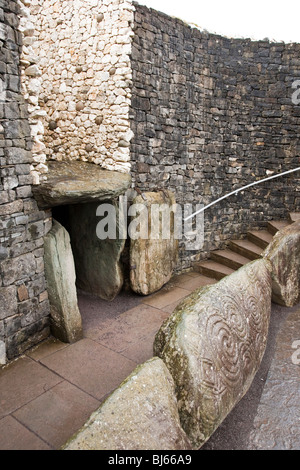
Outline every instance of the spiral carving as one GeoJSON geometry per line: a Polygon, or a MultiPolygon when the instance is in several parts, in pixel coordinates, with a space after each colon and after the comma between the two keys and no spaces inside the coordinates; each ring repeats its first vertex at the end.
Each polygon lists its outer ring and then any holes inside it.
{"type": "Polygon", "coordinates": [[[180,409],[184,428],[191,434],[197,443],[203,443],[203,436],[209,436],[216,428],[236,403],[247,391],[260,364],[264,350],[267,336],[271,306],[271,277],[267,264],[261,259],[247,265],[236,272],[195,296],[191,296],[191,304],[186,300],[182,307],[174,312],[177,319],[181,319],[176,326],[176,333],[167,347],[167,357],[162,355],[171,371],[174,366],[174,377],[184,377],[182,383],[178,384],[180,409]],[[178,364],[178,356],[182,355],[186,358],[182,363],[188,364],[185,374],[177,374],[178,364]]]}

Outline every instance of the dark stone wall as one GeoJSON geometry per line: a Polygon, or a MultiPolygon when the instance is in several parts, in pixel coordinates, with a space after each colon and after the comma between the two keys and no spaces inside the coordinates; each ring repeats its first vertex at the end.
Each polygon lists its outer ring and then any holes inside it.
{"type": "MultiPolygon", "coordinates": [[[[136,4],[132,57],[133,77],[133,93],[131,113],[131,125],[135,136],[131,144],[132,170],[135,185],[143,191],[156,189],[167,188],[175,192],[178,203],[198,203],[206,204],[242,186],[274,174],[300,166],[300,145],[299,141],[300,121],[300,107],[292,103],[292,83],[300,77],[300,45],[234,39],[230,39],[202,32],[166,15],[136,4]]],[[[259,228],[266,225],[267,220],[287,218],[289,211],[300,209],[299,183],[299,172],[262,184],[230,198],[205,211],[205,242],[202,252],[188,252],[181,246],[181,268],[188,267],[194,259],[205,258],[210,250],[225,246],[229,238],[242,238],[249,228],[259,228]]]]}
{"type": "Polygon", "coordinates": [[[32,182],[30,174],[30,165],[32,161],[31,148],[30,128],[27,113],[27,108],[20,90],[20,73],[19,66],[21,46],[21,35],[18,31],[18,9],[17,2],[13,0],[0,0],[0,144],[0,341],[6,345],[6,354],[8,359],[14,358],[32,345],[34,345],[49,335],[49,308],[44,273],[44,262],[43,235],[50,229],[51,221],[49,214],[40,211],[32,195],[32,182]]]}

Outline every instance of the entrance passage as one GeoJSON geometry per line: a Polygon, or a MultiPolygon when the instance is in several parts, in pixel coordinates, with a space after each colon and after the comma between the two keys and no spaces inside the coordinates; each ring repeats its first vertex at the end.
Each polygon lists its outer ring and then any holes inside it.
{"type": "Polygon", "coordinates": [[[53,216],[69,233],[76,271],[76,286],[82,290],[109,301],[113,300],[121,290],[124,280],[120,260],[125,244],[125,239],[110,239],[100,240],[97,235],[96,231],[97,225],[100,219],[96,215],[98,202],[61,206],[53,208],[53,216]]]}
{"type": "Polygon", "coordinates": [[[79,161],[50,161],[48,165],[49,169],[47,181],[34,188],[34,195],[41,209],[52,208],[54,218],[65,227],[70,236],[76,270],[77,286],[82,289],[106,300],[112,300],[119,292],[123,283],[123,278],[120,266],[120,256],[126,240],[101,240],[97,237],[96,228],[100,219],[96,216],[97,208],[102,202],[111,204],[130,187],[131,179],[129,175],[113,171],[103,170],[96,164],[79,161]]]}

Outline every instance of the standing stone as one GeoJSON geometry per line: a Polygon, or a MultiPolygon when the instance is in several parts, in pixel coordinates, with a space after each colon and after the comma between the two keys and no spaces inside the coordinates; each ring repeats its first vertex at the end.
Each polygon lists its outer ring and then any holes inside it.
{"type": "Polygon", "coordinates": [[[82,429],[65,445],[64,450],[179,450],[191,450],[191,445],[180,424],[174,388],[174,382],[164,363],[158,358],[154,358],[135,368],[135,370],[110,396],[91,417],[82,429]]]}
{"type": "Polygon", "coordinates": [[[266,347],[271,306],[271,279],[269,263],[265,260],[258,260],[248,264],[216,284],[194,292],[178,306],[171,317],[165,322],[155,338],[154,353],[163,359],[175,381],[181,424],[195,448],[201,447],[217,428],[236,404],[248,390],[259,367],[266,347]]]}
{"type": "Polygon", "coordinates": [[[98,202],[94,203],[73,205],[69,206],[69,219],[70,233],[72,246],[76,268],[77,280],[77,286],[81,289],[105,300],[113,300],[120,291],[123,284],[123,273],[120,261],[120,257],[125,245],[125,238],[123,216],[122,212],[119,212],[118,206],[111,201],[105,202],[102,203],[98,202]],[[103,227],[107,221],[108,225],[103,229],[110,231],[105,239],[99,239],[99,225],[104,219],[103,227]],[[98,207],[103,207],[102,218],[97,216],[98,207]],[[104,212],[105,206],[110,212],[107,217],[104,212]],[[119,228],[121,224],[122,237],[119,237],[119,228]]]}
{"type": "Polygon", "coordinates": [[[68,232],[57,221],[53,220],[53,226],[49,233],[45,236],[45,271],[48,287],[48,292],[50,305],[51,325],[53,335],[60,340],[67,343],[72,343],[77,341],[82,338],[82,327],[81,316],[78,307],[76,288],[75,285],[76,279],[74,263],[70,242],[70,238],[68,232]]]}
{"type": "Polygon", "coordinates": [[[175,198],[173,193],[169,191],[163,192],[148,192],[138,196],[133,201],[133,210],[134,205],[140,205],[143,210],[136,213],[129,227],[129,232],[133,222],[135,228],[138,221],[140,221],[139,230],[141,236],[134,239],[130,233],[131,238],[130,247],[130,280],[133,291],[143,295],[148,295],[158,290],[169,281],[172,275],[178,259],[178,241],[175,236],[175,225],[173,211],[170,209],[175,208],[175,198]],[[151,214],[154,215],[155,210],[161,211],[160,216],[151,220],[151,214]],[[166,234],[162,231],[166,229],[166,234]]]}
{"type": "Polygon", "coordinates": [[[300,220],[288,226],[276,233],[271,243],[264,252],[263,256],[271,262],[272,268],[272,298],[273,302],[284,306],[291,307],[299,303],[300,299],[300,220]]]}

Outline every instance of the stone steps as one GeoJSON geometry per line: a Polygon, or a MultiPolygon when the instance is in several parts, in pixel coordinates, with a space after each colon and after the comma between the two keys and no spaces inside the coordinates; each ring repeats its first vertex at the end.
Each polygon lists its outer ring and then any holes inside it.
{"type": "Polygon", "coordinates": [[[289,219],[290,223],[292,223],[300,219],[300,213],[292,212],[294,213],[290,213],[289,215],[289,219]]]}
{"type": "Polygon", "coordinates": [[[219,280],[235,271],[234,270],[234,269],[228,267],[220,263],[218,263],[214,261],[209,260],[207,261],[202,262],[198,263],[195,263],[194,268],[195,271],[200,273],[208,277],[219,280]]]}
{"type": "Polygon", "coordinates": [[[254,231],[247,232],[247,236],[248,240],[262,248],[265,249],[273,239],[273,235],[267,230],[258,230],[254,231]]]}
{"type": "Polygon", "coordinates": [[[249,260],[253,260],[258,259],[263,251],[263,249],[255,244],[246,239],[244,240],[233,240],[230,242],[230,246],[231,250],[249,259],[249,260]]]}
{"type": "Polygon", "coordinates": [[[274,221],[268,222],[267,230],[274,236],[277,232],[278,231],[282,229],[288,225],[290,225],[290,223],[289,221],[281,220],[277,220],[279,221],[274,221]]]}
{"type": "Polygon", "coordinates": [[[249,262],[249,258],[247,258],[233,251],[228,249],[229,250],[221,250],[213,251],[211,254],[211,259],[228,267],[234,270],[238,269],[249,262]]]}
{"type": "Polygon", "coordinates": [[[194,270],[201,274],[216,280],[219,280],[230,274],[249,262],[259,258],[264,250],[270,243],[277,232],[293,222],[300,219],[300,213],[290,213],[287,220],[278,220],[267,222],[267,229],[259,230],[252,230],[247,233],[247,238],[239,240],[231,240],[227,249],[211,251],[210,255],[210,259],[200,262],[195,263],[194,270]]]}

